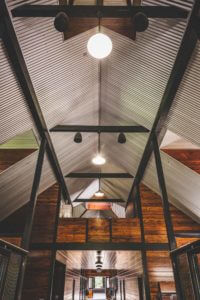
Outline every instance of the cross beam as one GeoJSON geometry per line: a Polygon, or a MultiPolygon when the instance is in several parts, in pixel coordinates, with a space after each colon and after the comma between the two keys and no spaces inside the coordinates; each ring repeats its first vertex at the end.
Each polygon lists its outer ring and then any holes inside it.
{"type": "Polygon", "coordinates": [[[168,6],[109,6],[87,5],[69,5],[71,6],[63,5],[32,5],[27,4],[16,7],[12,11],[13,17],[54,17],[60,12],[64,12],[70,17],[77,17],[96,18],[100,12],[102,18],[128,18],[139,12],[145,13],[149,18],[187,18],[188,12],[182,9],[176,7],[168,6]]]}
{"type": "Polygon", "coordinates": [[[127,173],[70,173],[65,176],[67,178],[99,178],[97,179],[106,178],[117,178],[126,179],[130,179],[134,178],[131,174],[127,173]]]}
{"type": "Polygon", "coordinates": [[[121,242],[118,243],[114,242],[93,242],[81,243],[77,242],[73,243],[62,243],[58,242],[56,243],[32,243],[30,249],[33,250],[114,250],[112,251],[121,250],[143,250],[141,249],[156,251],[168,251],[169,249],[168,244],[166,243],[143,243],[121,242]]]}
{"type": "Polygon", "coordinates": [[[143,132],[145,133],[150,131],[146,128],[142,126],[104,126],[98,125],[100,126],[92,125],[58,125],[49,130],[52,132],[80,132],[99,133],[121,133],[119,132],[128,133],[138,133],[143,132]]]}
{"type": "Polygon", "coordinates": [[[121,199],[97,199],[93,198],[95,199],[77,199],[72,202],[92,203],[125,203],[125,201],[121,199]]]}

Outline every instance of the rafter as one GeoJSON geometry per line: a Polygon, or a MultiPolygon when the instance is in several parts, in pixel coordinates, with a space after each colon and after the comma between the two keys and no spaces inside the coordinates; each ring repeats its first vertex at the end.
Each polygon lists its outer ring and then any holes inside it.
{"type": "Polygon", "coordinates": [[[105,178],[115,178],[128,179],[132,179],[133,177],[131,174],[127,173],[96,173],[92,172],[94,173],[70,173],[65,176],[67,178],[98,178],[96,179],[105,178]]]}
{"type": "Polygon", "coordinates": [[[100,126],[92,125],[58,125],[49,130],[52,132],[87,132],[92,133],[90,132],[103,133],[121,133],[119,132],[128,133],[138,133],[142,132],[147,133],[150,131],[148,129],[144,127],[139,125],[133,126],[104,126],[98,125],[100,126]]]}
{"type": "Polygon", "coordinates": [[[135,13],[141,12],[145,14],[150,18],[187,18],[188,12],[176,7],[168,6],[110,6],[88,5],[76,5],[72,6],[62,5],[30,5],[26,4],[17,7],[12,10],[13,17],[54,17],[61,11],[66,13],[69,17],[73,17],[96,18],[100,12],[102,18],[125,18],[132,17],[135,13]]]}

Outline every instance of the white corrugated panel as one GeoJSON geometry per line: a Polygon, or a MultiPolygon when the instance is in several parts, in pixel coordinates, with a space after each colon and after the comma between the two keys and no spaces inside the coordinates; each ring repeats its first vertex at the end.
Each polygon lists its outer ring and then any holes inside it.
{"type": "Polygon", "coordinates": [[[194,1],[195,0],[158,0],[160,1],[156,0],[142,0],[142,5],[159,5],[174,6],[179,7],[185,10],[190,10],[194,1]]]}
{"type": "MultiPolygon", "coordinates": [[[[46,121],[49,128],[55,125],[63,123],[68,124],[97,124],[98,120],[98,110],[99,106],[98,99],[98,62],[85,54],[86,50],[86,42],[96,29],[90,31],[63,42],[62,35],[54,29],[52,18],[14,18],[14,24],[23,52],[34,87],[46,121]]],[[[5,104],[3,114],[0,122],[5,122],[1,124],[2,131],[1,138],[7,139],[23,131],[33,128],[33,123],[19,87],[5,57],[4,51],[1,51],[2,58],[2,71],[6,70],[1,78],[1,95],[5,104]]],[[[36,154],[36,153],[19,162],[1,174],[1,188],[0,195],[2,200],[0,218],[4,217],[21,206],[29,200],[36,154]]],[[[74,143],[72,134],[64,134],[54,133],[52,136],[56,151],[62,170],[64,174],[81,169],[90,169],[92,156],[96,152],[97,146],[97,141],[95,135],[83,135],[83,143],[79,145],[74,143]]],[[[55,181],[54,177],[48,162],[45,160],[40,188],[40,192],[52,185],[55,181]]],[[[88,185],[88,181],[77,185],[77,180],[72,180],[68,179],[69,191],[71,193],[77,192],[88,185]]],[[[10,8],[24,3],[21,1],[8,1],[10,8]]],[[[57,1],[36,1],[40,4],[57,4],[57,1]]],[[[24,1],[26,3],[36,3],[35,1],[24,1]]]]}
{"type": "Polygon", "coordinates": [[[132,124],[132,122],[136,122],[150,129],[152,125],[166,86],[167,81],[177,53],[186,22],[182,20],[151,19],[149,29],[143,33],[138,33],[136,41],[133,41],[128,38],[104,28],[103,31],[110,36],[113,42],[113,50],[110,56],[102,62],[101,108],[102,112],[101,120],[103,124],[105,115],[114,115],[118,117],[127,124],[132,124]]]}
{"type": "Polygon", "coordinates": [[[0,95],[1,99],[0,110],[0,144],[1,144],[14,137],[14,136],[25,132],[32,128],[37,132],[35,129],[34,123],[32,120],[29,110],[22,93],[19,85],[16,79],[7,57],[2,41],[0,41],[0,95]]]}
{"type": "Polygon", "coordinates": [[[197,145],[200,146],[200,87],[199,83],[200,73],[200,44],[199,42],[192,56],[189,64],[179,88],[176,96],[170,111],[166,125],[168,129],[197,145]]]}
{"type": "MultiPolygon", "coordinates": [[[[197,221],[200,222],[200,203],[199,199],[200,191],[200,176],[195,172],[181,163],[176,160],[165,153],[161,151],[161,155],[166,183],[168,193],[171,203],[178,207],[197,221]]],[[[159,193],[159,189],[158,185],[154,158],[152,158],[144,178],[144,183],[157,193],[159,193]]]]}

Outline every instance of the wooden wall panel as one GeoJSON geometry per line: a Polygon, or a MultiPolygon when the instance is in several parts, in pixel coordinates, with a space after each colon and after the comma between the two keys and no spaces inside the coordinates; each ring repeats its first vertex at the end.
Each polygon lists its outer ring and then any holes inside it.
{"type": "Polygon", "coordinates": [[[99,219],[91,218],[93,219],[88,219],[88,242],[109,242],[110,240],[109,221],[108,219],[99,219]]]}
{"type": "Polygon", "coordinates": [[[23,159],[38,149],[0,149],[0,173],[8,168],[12,165],[23,159]]]}
{"type": "Polygon", "coordinates": [[[56,210],[59,194],[59,188],[58,184],[55,184],[49,188],[38,196],[33,225],[31,240],[32,243],[46,242],[49,243],[49,242],[53,242],[54,228],[56,219],[56,210]]]}
{"type": "Polygon", "coordinates": [[[166,232],[166,228],[163,214],[162,203],[160,196],[152,191],[150,189],[143,185],[141,185],[140,188],[142,207],[144,226],[145,236],[146,242],[153,243],[166,243],[168,242],[166,232]]]}
{"type": "Polygon", "coordinates": [[[84,243],[86,239],[86,219],[70,218],[63,219],[65,218],[61,219],[59,219],[59,223],[57,233],[57,242],[80,242],[84,243]]]}
{"type": "Polygon", "coordinates": [[[10,243],[19,247],[21,246],[21,237],[15,237],[1,236],[0,239],[1,239],[10,243]]]}
{"type": "Polygon", "coordinates": [[[42,299],[48,299],[47,295],[48,295],[49,274],[50,270],[51,260],[51,255],[52,255],[51,251],[46,250],[44,251],[31,251],[28,258],[28,261],[26,269],[23,289],[22,300],[27,300],[27,299],[31,300],[42,299]]]}
{"type": "Polygon", "coordinates": [[[138,218],[132,219],[121,219],[117,218],[112,220],[112,242],[141,242],[141,237],[139,220],[138,218]]]}
{"type": "Polygon", "coordinates": [[[162,149],[162,151],[166,153],[172,157],[179,161],[191,169],[200,174],[200,150],[198,149],[162,149]]]}
{"type": "Polygon", "coordinates": [[[149,277],[152,300],[156,300],[158,298],[156,298],[158,291],[158,283],[161,282],[174,282],[172,266],[170,257],[168,251],[147,251],[147,266],[149,277]]]}
{"type": "Polygon", "coordinates": [[[112,224],[112,233],[110,236],[110,222],[108,219],[92,218],[88,219],[72,218],[64,218],[59,220],[59,224],[57,232],[57,242],[80,242],[84,243],[86,240],[86,224],[88,221],[88,242],[110,242],[111,239],[113,243],[114,242],[141,242],[140,229],[139,219],[120,219],[116,218],[111,220],[112,224]]]}
{"type": "MultiPolygon", "coordinates": [[[[172,157],[199,174],[200,174],[200,150],[198,149],[162,149],[162,151],[163,151],[172,157]]],[[[200,232],[200,224],[198,224],[190,218],[180,211],[171,205],[171,212],[174,228],[174,230],[178,232],[181,231],[193,231],[200,232]]],[[[178,247],[179,247],[185,244],[190,243],[196,240],[198,240],[194,238],[177,238],[177,243],[178,247]]]]}

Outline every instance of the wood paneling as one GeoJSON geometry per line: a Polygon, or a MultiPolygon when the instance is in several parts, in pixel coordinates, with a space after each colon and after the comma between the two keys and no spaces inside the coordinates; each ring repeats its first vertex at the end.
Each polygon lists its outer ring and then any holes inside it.
{"type": "Polygon", "coordinates": [[[150,283],[150,288],[151,292],[152,300],[156,300],[158,298],[156,298],[158,291],[158,282],[166,282],[166,281],[170,282],[170,283],[174,281],[172,267],[170,258],[169,253],[168,251],[147,251],[147,265],[150,283]]]}
{"type": "Polygon", "coordinates": [[[145,236],[146,242],[153,243],[166,243],[168,242],[166,232],[166,228],[163,214],[162,203],[160,196],[152,191],[150,189],[143,185],[141,185],[140,189],[142,206],[143,216],[144,226],[145,236]]]}
{"type": "Polygon", "coordinates": [[[47,295],[48,295],[49,274],[50,270],[51,260],[51,255],[52,255],[51,251],[46,250],[44,251],[31,251],[28,257],[28,261],[26,269],[23,289],[22,300],[27,300],[27,299],[31,300],[42,299],[48,299],[47,295]]]}
{"type": "Polygon", "coordinates": [[[132,219],[118,219],[118,218],[112,220],[112,241],[115,242],[139,242],[141,241],[141,237],[139,220],[138,218],[132,219]]]}
{"type": "Polygon", "coordinates": [[[136,34],[131,18],[103,18],[101,21],[102,26],[103,26],[111,30],[120,34],[128,37],[134,40],[136,38],[136,34]]]}
{"type": "MultiPolygon", "coordinates": [[[[101,21],[101,25],[107,28],[132,39],[135,39],[136,35],[131,18],[102,18],[101,21]]],[[[64,39],[68,39],[76,35],[84,32],[97,26],[98,26],[99,22],[98,18],[81,18],[71,17],[70,19],[69,28],[64,34],[64,39]]],[[[59,3],[63,5],[63,4],[67,4],[67,0],[59,0],[59,3]]]]}
{"type": "Polygon", "coordinates": [[[109,269],[107,270],[105,269],[100,272],[102,273],[98,273],[96,270],[92,269],[87,269],[85,270],[84,271],[84,276],[87,277],[95,277],[99,276],[108,277],[113,277],[117,275],[117,270],[113,269],[109,269]]]}
{"type": "MultiPolygon", "coordinates": [[[[200,174],[200,150],[196,149],[164,149],[161,151],[163,151],[172,157],[199,174],[200,174]]],[[[171,205],[171,214],[175,231],[179,232],[180,231],[191,231],[200,232],[200,224],[197,223],[177,209],[171,205]]],[[[177,238],[177,243],[178,247],[179,247],[187,243],[190,243],[199,239],[193,238],[177,238]]]]}
{"type": "MultiPolygon", "coordinates": [[[[52,251],[44,250],[46,251],[32,251],[29,253],[27,266],[26,268],[25,279],[23,287],[23,295],[22,299],[26,300],[47,299],[49,280],[51,265],[52,251]]],[[[37,201],[31,239],[31,242],[53,242],[54,232],[55,228],[56,214],[56,209],[58,200],[59,192],[59,186],[56,184],[51,187],[39,195],[37,201]]]]}
{"type": "Polygon", "coordinates": [[[20,247],[21,245],[21,237],[15,237],[1,236],[0,238],[3,240],[8,242],[12,244],[20,247]]]}
{"type": "Polygon", "coordinates": [[[91,242],[109,242],[110,240],[109,221],[108,219],[88,219],[88,241],[91,242]]]}
{"type": "Polygon", "coordinates": [[[8,168],[12,165],[23,159],[35,151],[37,150],[35,149],[0,149],[0,173],[8,168]]]}
{"type": "Polygon", "coordinates": [[[117,218],[109,220],[110,219],[90,218],[92,219],[69,218],[59,219],[59,224],[57,232],[57,242],[79,242],[84,243],[86,240],[86,225],[88,221],[88,242],[110,242],[111,239],[113,243],[114,242],[141,242],[139,221],[137,218],[133,219],[123,219],[117,218]],[[109,226],[111,221],[111,227],[109,226]],[[112,233],[109,231],[112,230],[112,233]]]}
{"type": "MultiPolygon", "coordinates": [[[[142,207],[144,219],[145,237],[146,241],[151,243],[158,242],[167,242],[166,228],[162,210],[162,202],[160,196],[150,190],[150,189],[143,185],[142,184],[140,188],[141,194],[142,207]]],[[[158,291],[158,282],[174,282],[171,261],[169,256],[169,252],[165,251],[147,251],[147,258],[148,270],[152,297],[154,300],[158,291]]],[[[195,222],[190,218],[174,207],[175,206],[170,205],[170,208],[174,231],[200,231],[200,225],[195,222]]],[[[178,246],[185,244],[192,241],[197,239],[185,238],[176,238],[178,246]]]]}
{"type": "Polygon", "coordinates": [[[87,209],[90,210],[111,210],[111,204],[109,203],[105,203],[101,202],[103,203],[87,203],[87,209]]]}
{"type": "Polygon", "coordinates": [[[59,223],[57,233],[57,242],[80,242],[84,243],[86,239],[86,219],[67,218],[68,219],[59,219],[59,223]]]}
{"type": "Polygon", "coordinates": [[[177,160],[184,164],[186,166],[198,173],[200,174],[200,150],[196,149],[163,149],[161,150],[177,160]]]}
{"type": "Polygon", "coordinates": [[[5,219],[4,220],[0,222],[0,235],[2,235],[4,233],[14,236],[20,235],[22,236],[24,229],[26,219],[27,205],[27,204],[17,210],[5,219]]]}
{"type": "Polygon", "coordinates": [[[53,242],[54,231],[55,227],[56,213],[56,209],[58,200],[59,192],[59,187],[56,183],[53,186],[49,188],[38,196],[36,207],[32,233],[31,240],[32,243],[47,242],[53,242]]]}

